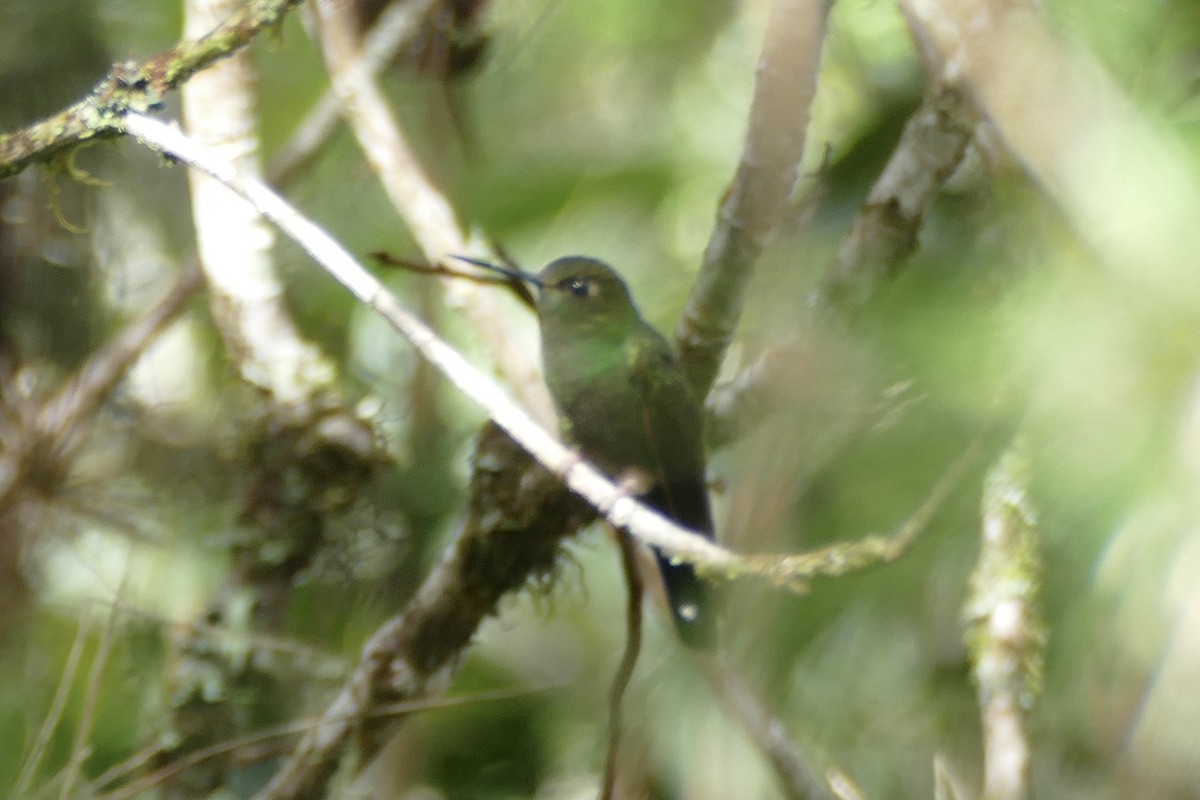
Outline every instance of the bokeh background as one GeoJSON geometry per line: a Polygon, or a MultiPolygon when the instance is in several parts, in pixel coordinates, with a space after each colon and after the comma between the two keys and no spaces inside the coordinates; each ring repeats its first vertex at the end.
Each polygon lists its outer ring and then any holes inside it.
{"type": "MultiPolygon", "coordinates": [[[[1137,263],[1117,267],[996,137],[972,151],[925,218],[916,250],[852,315],[821,307],[813,292],[929,81],[898,8],[880,0],[842,0],[832,10],[801,182],[755,276],[723,379],[780,340],[799,336],[807,356],[794,366],[792,397],[765,422],[711,454],[720,539],[741,552],[794,552],[895,529],[922,504],[947,468],[980,436],[985,449],[903,559],[793,593],[752,579],[728,587],[727,652],[819,771],[836,765],[873,798],[932,797],[936,756],[969,788],[981,781],[980,720],[964,642],[963,608],[978,549],[984,470],[1017,435],[1029,460],[1029,502],[1037,521],[1046,663],[1030,713],[1033,794],[1053,798],[1196,798],[1200,785],[1200,306],[1189,289],[1199,253],[1179,253],[1172,272],[1143,285],[1137,263]]],[[[249,457],[267,438],[251,394],[234,377],[201,295],[164,338],[170,355],[141,363],[95,416],[69,476],[1,535],[9,600],[0,633],[0,792],[22,798],[119,793],[124,783],[95,780],[145,749],[186,738],[171,722],[180,685],[205,685],[226,710],[220,736],[230,740],[318,712],[348,672],[368,632],[401,607],[461,521],[479,410],[421,367],[409,345],[286,241],[274,251],[296,326],[335,362],[343,391],[370,412],[387,455],[361,503],[337,519],[319,557],[295,578],[271,631],[222,617],[204,641],[228,663],[255,663],[274,678],[270,685],[230,683],[227,674],[181,676],[180,644],[230,582],[231,555],[253,524],[242,513],[249,457]]],[[[487,42],[460,74],[398,63],[382,81],[425,166],[467,226],[532,269],[561,254],[588,253],[620,267],[648,319],[669,333],[693,280],[744,135],[768,4],[719,0],[492,0],[470,20],[471,36],[487,42]]],[[[509,598],[467,652],[449,697],[410,719],[362,784],[377,795],[427,800],[593,797],[603,762],[607,687],[623,642],[624,590],[612,538],[596,527],[573,539],[554,582],[509,598]]],[[[194,250],[184,173],[128,140],[84,147],[67,166],[31,169],[0,183],[0,336],[8,404],[52,393],[99,345],[149,305],[194,250]]],[[[651,605],[644,652],[627,699],[627,772],[643,797],[782,797],[764,758],[717,704],[699,672],[651,605]]],[[[1170,144],[1178,175],[1194,186],[1200,173],[1200,5],[1186,1],[1046,0],[1036,11],[1061,46],[1096,60],[1149,134],[1170,144]]],[[[13,130],[80,98],[117,59],[147,57],[177,41],[181,9],[131,0],[0,0],[0,129],[13,130]]],[[[419,252],[345,129],[285,183],[285,193],[357,254],[419,252]]],[[[260,77],[258,118],[268,160],[329,83],[298,12],[251,46],[260,77]]],[[[245,745],[213,784],[170,779],[144,796],[250,795],[286,749],[245,745]]],[[[424,277],[380,266],[380,276],[479,364],[488,353],[424,277]]],[[[1169,196],[1100,197],[1143,219],[1173,212],[1169,196]]],[[[535,353],[535,321],[517,302],[502,300],[513,340],[535,353]]]]}

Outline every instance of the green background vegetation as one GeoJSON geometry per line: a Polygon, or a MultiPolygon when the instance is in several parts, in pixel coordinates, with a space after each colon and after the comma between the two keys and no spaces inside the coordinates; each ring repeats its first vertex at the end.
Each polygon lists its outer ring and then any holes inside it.
{"type": "MultiPolygon", "coordinates": [[[[967,168],[930,211],[916,253],[852,321],[828,326],[807,300],[926,85],[899,11],[878,0],[835,3],[801,187],[753,282],[733,358],[747,364],[761,348],[793,332],[813,337],[819,365],[787,408],[712,459],[720,537],[737,551],[794,552],[895,528],[922,503],[947,466],[986,428],[992,457],[1017,429],[1024,433],[1043,561],[1042,610],[1049,633],[1043,689],[1032,709],[1033,784],[1040,798],[1197,797],[1200,645],[1197,479],[1200,462],[1200,308],[1171,306],[1089,252],[1052,203],[1014,164],[967,168]]],[[[531,267],[568,252],[599,256],[622,269],[648,318],[670,332],[699,264],[721,194],[737,162],[765,20],[764,3],[496,0],[482,20],[492,42],[476,72],[450,84],[394,70],[383,79],[408,134],[463,221],[531,267]]],[[[171,701],[179,625],[196,618],[225,582],[229,545],[241,536],[239,453],[253,434],[252,399],[239,389],[201,303],[195,305],[204,344],[196,402],[149,419],[117,395],[98,421],[67,492],[49,499],[25,561],[37,590],[19,620],[0,631],[0,794],[13,792],[76,644],[84,648],[58,725],[26,797],[53,796],[83,719],[95,718],[83,775],[91,779],[156,739],[171,701]],[[97,685],[86,688],[118,586],[123,610],[97,685]]],[[[942,754],[967,786],[979,785],[979,723],[960,616],[977,551],[983,463],[972,468],[905,559],[844,578],[817,581],[802,597],[753,581],[729,589],[727,650],[818,768],[837,764],[872,798],[932,797],[934,755],[942,754]]],[[[235,657],[268,657],[278,685],[230,699],[229,737],[321,710],[371,629],[400,608],[460,520],[478,411],[440,382],[429,393],[435,412],[417,413],[411,348],[289,244],[276,251],[299,327],[337,361],[349,395],[375,397],[394,463],[378,480],[374,513],[345,519],[340,540],[294,588],[282,626],[267,639],[242,630],[212,640],[235,657]]],[[[378,796],[463,798],[588,797],[603,766],[606,692],[623,640],[624,594],[612,540],[596,528],[575,539],[552,590],[511,597],[481,631],[449,694],[513,690],[516,696],[427,711],[411,719],[381,759],[378,796]]],[[[0,327],[41,386],[50,388],[132,315],[127,299],[139,288],[117,263],[136,235],[182,261],[192,252],[184,177],[129,141],[86,147],[76,161],[106,187],[35,169],[9,180],[36,209],[0,233],[21,246],[5,250],[0,327]],[[119,244],[104,210],[119,199],[129,216],[119,244]]],[[[10,131],[79,98],[117,58],[148,56],[176,41],[180,12],[170,4],[112,0],[0,0],[0,127],[10,131]]],[[[721,710],[657,613],[627,701],[631,759],[654,797],[780,797],[762,757],[721,710]]],[[[1088,48],[1154,128],[1182,144],[1181,169],[1200,175],[1200,6],[1186,0],[1152,3],[1050,0],[1040,12],[1061,40],[1088,48]]],[[[357,253],[417,251],[345,129],[287,189],[288,196],[357,253]]],[[[278,33],[255,42],[264,153],[278,147],[327,85],[317,52],[294,13],[278,33]]],[[[478,362],[485,351],[448,309],[422,299],[426,278],[387,271],[387,282],[478,362]]],[[[278,762],[236,767],[228,797],[251,793],[278,762]]],[[[506,307],[514,337],[533,351],[535,322],[514,302],[506,307]]],[[[234,691],[214,675],[213,696],[234,691]]]]}

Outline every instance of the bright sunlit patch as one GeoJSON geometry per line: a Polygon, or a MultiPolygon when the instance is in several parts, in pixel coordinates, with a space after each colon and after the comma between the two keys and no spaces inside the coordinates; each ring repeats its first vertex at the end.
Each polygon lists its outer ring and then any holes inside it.
{"type": "Polygon", "coordinates": [[[168,619],[189,619],[195,616],[211,594],[213,565],[189,548],[159,546],[155,544],[130,540],[128,536],[93,527],[69,538],[62,538],[46,555],[42,572],[46,599],[49,603],[71,608],[85,606],[94,602],[117,602],[123,605],[152,608],[155,615],[168,619]]]}

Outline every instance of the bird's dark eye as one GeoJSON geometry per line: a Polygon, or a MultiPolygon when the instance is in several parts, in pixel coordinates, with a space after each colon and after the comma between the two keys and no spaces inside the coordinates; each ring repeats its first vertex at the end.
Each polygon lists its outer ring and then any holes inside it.
{"type": "Polygon", "coordinates": [[[595,296],[597,288],[594,281],[587,278],[579,277],[573,277],[565,280],[562,284],[566,290],[576,297],[586,298],[595,296]]]}

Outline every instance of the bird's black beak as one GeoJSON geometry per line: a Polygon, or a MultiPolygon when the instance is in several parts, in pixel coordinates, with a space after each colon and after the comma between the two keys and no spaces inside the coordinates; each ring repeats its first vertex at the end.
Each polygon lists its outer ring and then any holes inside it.
{"type": "Polygon", "coordinates": [[[516,268],[497,264],[485,260],[463,255],[452,254],[448,257],[490,270],[509,277],[532,285],[540,289],[544,288],[543,282],[538,276],[516,268]]]}

